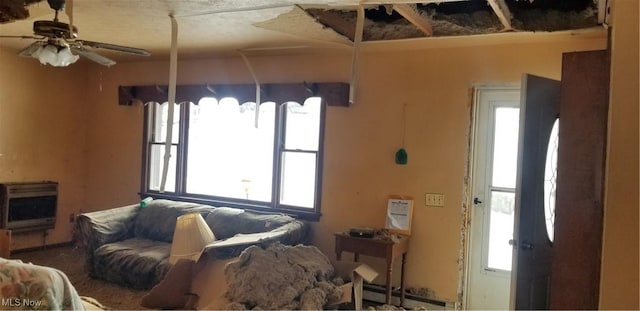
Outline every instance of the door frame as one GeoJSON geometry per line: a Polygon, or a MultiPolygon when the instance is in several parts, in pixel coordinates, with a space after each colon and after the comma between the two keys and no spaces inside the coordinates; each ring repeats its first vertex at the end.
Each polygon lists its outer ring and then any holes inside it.
{"type": "Polygon", "coordinates": [[[463,198],[461,215],[462,223],[460,241],[460,248],[458,262],[458,275],[459,273],[457,292],[456,310],[467,310],[468,294],[471,238],[471,213],[473,205],[473,178],[474,160],[477,151],[474,145],[478,133],[476,131],[479,110],[477,102],[478,90],[521,90],[521,81],[511,82],[492,84],[488,84],[482,83],[472,84],[469,94],[469,103],[470,109],[467,148],[467,154],[463,190],[463,198]]]}

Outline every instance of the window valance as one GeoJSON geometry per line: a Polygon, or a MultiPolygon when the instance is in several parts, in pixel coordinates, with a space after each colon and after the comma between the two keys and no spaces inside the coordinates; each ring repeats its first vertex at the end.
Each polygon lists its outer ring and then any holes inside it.
{"type": "MultiPolygon", "coordinates": [[[[342,106],[347,107],[349,103],[349,83],[329,82],[327,83],[293,83],[271,84],[261,84],[261,102],[268,102],[283,103],[293,101],[302,104],[309,97],[320,97],[330,106],[342,106]]],[[[203,97],[214,97],[220,99],[226,97],[236,98],[240,103],[255,102],[256,88],[255,84],[206,84],[204,85],[177,85],[176,90],[176,103],[189,102],[198,103],[203,97]]],[[[119,86],[119,105],[132,105],[135,101],[148,102],[157,102],[161,103],[167,101],[168,87],[164,85],[147,85],[143,86],[119,86]]]]}

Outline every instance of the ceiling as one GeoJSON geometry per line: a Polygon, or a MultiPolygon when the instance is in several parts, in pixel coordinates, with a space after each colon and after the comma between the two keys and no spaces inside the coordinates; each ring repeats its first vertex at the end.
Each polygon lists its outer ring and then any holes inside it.
{"type": "MultiPolygon", "coordinates": [[[[355,38],[358,5],[365,7],[363,41],[397,40],[421,38],[427,39],[447,37],[490,34],[504,32],[559,31],[600,27],[605,21],[604,13],[607,0],[425,0],[421,2],[390,0],[383,1],[349,0],[72,0],[67,0],[67,7],[73,11],[73,24],[78,27],[79,39],[143,48],[151,52],[151,58],[166,58],[170,49],[171,27],[170,14],[175,16],[178,26],[178,44],[181,57],[208,55],[235,52],[286,51],[308,49],[350,49],[355,38]]],[[[55,14],[46,1],[30,0],[0,0],[0,35],[32,35],[32,25],[35,20],[53,20],[55,14]],[[30,17],[15,15],[14,21],[8,12],[15,3],[25,4],[30,17]]],[[[31,43],[34,39],[0,38],[0,48],[18,51],[31,43]]],[[[101,50],[96,51],[117,60],[129,60],[137,57],[101,50]]],[[[60,14],[60,20],[68,23],[68,15],[60,14]]]]}

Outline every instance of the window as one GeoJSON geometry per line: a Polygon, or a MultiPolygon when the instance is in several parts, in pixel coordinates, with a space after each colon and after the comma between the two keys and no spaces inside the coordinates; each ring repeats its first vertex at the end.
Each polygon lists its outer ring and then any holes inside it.
{"type": "Polygon", "coordinates": [[[272,101],[257,105],[253,102],[240,103],[233,97],[216,98],[204,97],[199,102],[174,105],[173,131],[165,192],[160,192],[168,123],[168,103],[155,103],[147,105],[147,122],[144,140],[144,159],[142,192],[156,197],[198,202],[218,206],[228,206],[248,209],[275,210],[312,218],[318,218],[321,184],[322,142],[324,126],[325,105],[320,97],[310,97],[302,104],[294,102],[279,104],[272,101]]]}
{"type": "Polygon", "coordinates": [[[554,231],[557,182],[557,161],[559,142],[559,119],[556,119],[552,128],[547,149],[547,152],[545,164],[544,187],[544,210],[547,236],[548,236],[550,242],[554,242],[554,231]]]}
{"type": "Polygon", "coordinates": [[[511,271],[512,259],[512,247],[508,242],[513,236],[515,197],[519,124],[519,107],[513,106],[518,102],[506,102],[502,103],[494,103],[492,120],[493,124],[492,143],[491,155],[492,160],[487,184],[488,188],[486,193],[489,194],[490,210],[487,223],[488,231],[487,259],[486,268],[492,270],[511,271]]]}
{"type": "MultiPolygon", "coordinates": [[[[151,125],[152,131],[148,143],[149,149],[148,153],[150,154],[149,165],[154,169],[151,169],[148,176],[150,189],[157,190],[161,187],[163,160],[165,156],[165,145],[168,127],[168,106],[165,102],[163,105],[153,105],[151,110],[152,112],[151,125]]],[[[175,155],[178,147],[179,127],[179,114],[175,113],[179,111],[179,105],[174,105],[174,113],[172,125],[172,139],[171,154],[175,155]]],[[[168,171],[167,182],[165,186],[165,190],[170,191],[175,191],[176,169],[176,158],[174,155],[169,162],[169,167],[168,171]]]]}

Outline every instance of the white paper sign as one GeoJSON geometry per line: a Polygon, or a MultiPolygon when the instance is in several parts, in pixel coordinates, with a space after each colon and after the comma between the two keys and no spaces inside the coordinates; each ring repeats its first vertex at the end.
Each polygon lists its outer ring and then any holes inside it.
{"type": "Polygon", "coordinates": [[[387,217],[386,228],[393,230],[404,231],[408,234],[410,232],[413,200],[397,199],[389,199],[388,202],[387,213],[387,217]]]}

